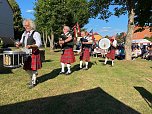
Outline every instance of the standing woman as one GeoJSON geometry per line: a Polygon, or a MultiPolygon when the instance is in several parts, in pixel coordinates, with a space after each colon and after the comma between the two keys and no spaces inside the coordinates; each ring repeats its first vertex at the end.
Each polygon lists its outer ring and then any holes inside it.
{"type": "Polygon", "coordinates": [[[70,66],[71,68],[71,63],[74,63],[75,62],[75,58],[73,50],[73,46],[74,44],[73,40],[72,35],[69,31],[70,31],[70,28],[68,26],[64,26],[63,29],[63,34],[61,34],[61,40],[60,38],[59,43],[62,48],[63,54],[62,52],[60,60],[61,64],[61,70],[60,74],[64,74],[68,75],[71,74],[71,70],[70,66]],[[67,72],[65,72],[65,68],[64,70],[65,64],[67,65],[67,72]]]}
{"type": "Polygon", "coordinates": [[[85,66],[84,70],[88,70],[88,62],[90,62],[90,52],[92,44],[93,43],[91,38],[88,36],[86,36],[86,32],[84,31],[81,32],[81,37],[83,37],[79,40],[81,40],[81,45],[82,43],[81,47],[80,62],[80,69],[82,69],[83,65],[83,61],[85,61],[85,66]]]}
{"type": "Polygon", "coordinates": [[[24,50],[22,50],[26,52],[26,54],[31,54],[31,56],[27,56],[26,60],[25,60],[23,68],[30,76],[30,82],[28,84],[30,89],[34,87],[37,83],[36,76],[37,78],[38,72],[37,70],[41,68],[42,66],[42,64],[40,58],[40,53],[38,48],[40,47],[42,43],[41,42],[41,37],[39,33],[35,31],[35,24],[32,20],[28,19],[26,19],[23,21],[23,25],[25,29],[24,33],[22,35],[20,42],[16,44],[16,47],[22,46],[24,50]]]}
{"type": "Polygon", "coordinates": [[[113,35],[110,39],[110,46],[109,51],[106,56],[104,64],[106,65],[109,58],[110,59],[112,60],[112,62],[111,66],[115,65],[114,64],[115,56],[115,52],[117,45],[117,41],[116,41],[114,36],[113,35]]]}

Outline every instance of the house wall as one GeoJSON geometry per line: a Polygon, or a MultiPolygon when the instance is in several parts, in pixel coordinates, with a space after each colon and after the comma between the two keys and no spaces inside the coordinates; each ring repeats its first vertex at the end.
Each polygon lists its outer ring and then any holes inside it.
{"type": "Polygon", "coordinates": [[[13,19],[13,12],[11,7],[7,0],[0,0],[0,38],[2,38],[5,44],[11,44],[13,43],[11,39],[10,38],[14,39],[14,34],[13,19]]]}

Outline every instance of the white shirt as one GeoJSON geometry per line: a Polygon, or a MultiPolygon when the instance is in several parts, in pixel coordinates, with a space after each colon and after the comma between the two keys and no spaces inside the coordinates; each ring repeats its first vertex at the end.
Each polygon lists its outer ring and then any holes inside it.
{"type": "Polygon", "coordinates": [[[113,46],[117,47],[115,46],[117,46],[117,41],[115,39],[113,42],[113,46]]]}
{"type": "MultiPolygon", "coordinates": [[[[24,43],[24,44],[26,48],[27,45],[27,41],[28,37],[32,34],[33,30],[32,30],[28,33],[26,33],[26,31],[23,33],[21,38],[20,43],[24,43]],[[23,37],[25,36],[24,42],[23,41],[23,37]]],[[[33,37],[34,41],[35,39],[36,44],[35,45],[39,47],[42,45],[41,36],[38,32],[34,32],[33,37]]]]}

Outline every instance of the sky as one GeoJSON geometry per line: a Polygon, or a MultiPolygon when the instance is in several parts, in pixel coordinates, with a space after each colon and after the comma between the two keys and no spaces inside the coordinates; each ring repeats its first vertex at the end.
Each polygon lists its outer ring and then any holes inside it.
{"type": "MultiPolygon", "coordinates": [[[[118,18],[118,17],[113,16],[108,19],[110,21],[108,22],[98,19],[89,19],[89,23],[84,26],[84,28],[86,28],[88,32],[93,29],[93,32],[97,32],[99,34],[104,37],[105,36],[107,35],[110,36],[116,35],[116,33],[125,32],[127,32],[127,15],[123,15],[118,18]]],[[[34,11],[33,9],[35,0],[16,0],[16,1],[18,4],[21,10],[22,16],[23,18],[27,18],[34,19],[34,14],[33,16],[34,11]]]]}

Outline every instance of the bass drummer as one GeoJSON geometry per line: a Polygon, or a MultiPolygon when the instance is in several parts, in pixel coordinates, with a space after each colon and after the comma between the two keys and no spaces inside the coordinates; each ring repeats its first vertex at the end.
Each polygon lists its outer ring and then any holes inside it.
{"type": "Polygon", "coordinates": [[[25,53],[31,56],[27,56],[27,58],[25,60],[23,68],[30,76],[30,82],[28,84],[30,89],[34,87],[35,85],[36,87],[37,82],[36,78],[38,74],[38,71],[36,71],[42,67],[42,65],[40,57],[40,53],[38,48],[40,47],[42,43],[41,41],[41,37],[39,33],[35,31],[35,24],[32,20],[28,19],[26,19],[23,21],[23,25],[25,29],[24,33],[22,35],[21,39],[19,43],[16,43],[16,47],[22,46],[23,47],[23,51],[27,52],[25,53]]]}
{"type": "Polygon", "coordinates": [[[115,55],[115,51],[117,47],[117,42],[114,36],[113,35],[110,39],[110,47],[108,53],[106,55],[104,65],[106,65],[108,60],[109,59],[113,60],[112,61],[111,67],[112,66],[114,65],[115,55]]]}

